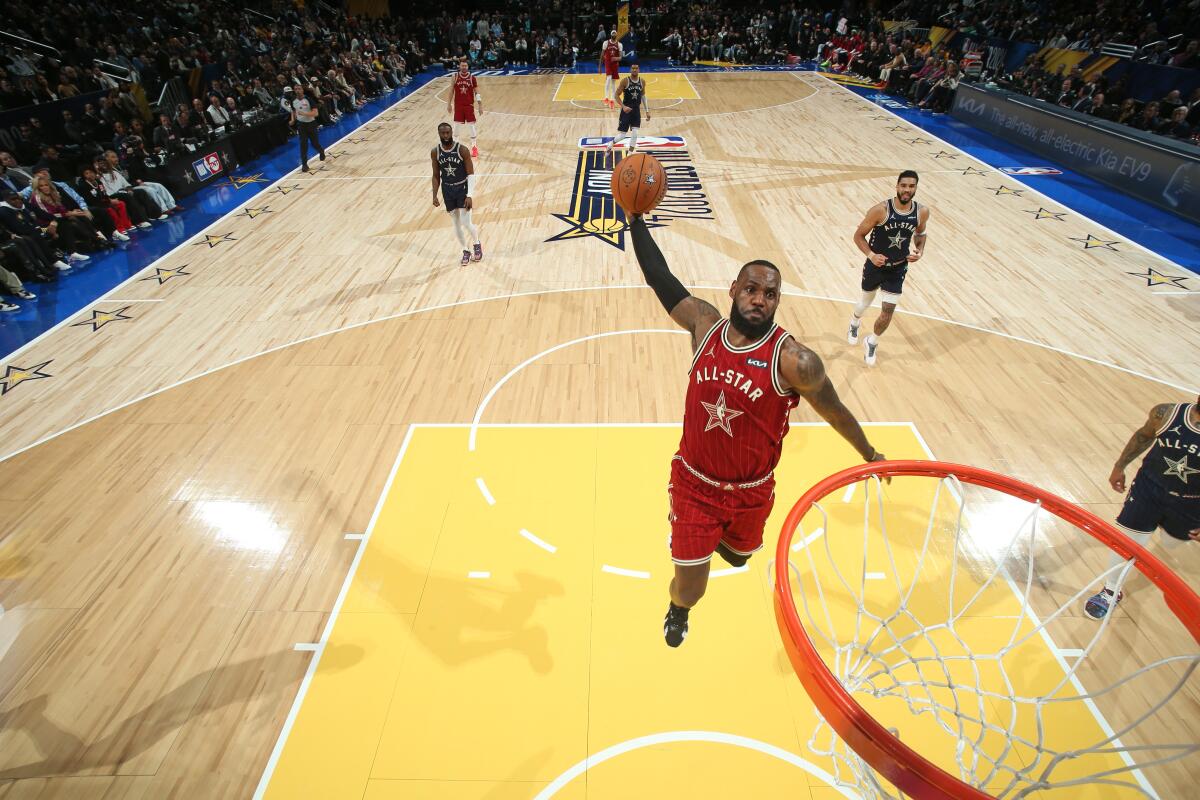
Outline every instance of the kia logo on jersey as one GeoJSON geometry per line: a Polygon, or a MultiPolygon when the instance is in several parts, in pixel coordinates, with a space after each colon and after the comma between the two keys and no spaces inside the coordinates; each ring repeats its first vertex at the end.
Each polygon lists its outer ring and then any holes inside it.
{"type": "Polygon", "coordinates": [[[748,358],[747,363],[752,366],[763,368],[768,367],[768,363],[764,361],[753,358],[748,358]]]}

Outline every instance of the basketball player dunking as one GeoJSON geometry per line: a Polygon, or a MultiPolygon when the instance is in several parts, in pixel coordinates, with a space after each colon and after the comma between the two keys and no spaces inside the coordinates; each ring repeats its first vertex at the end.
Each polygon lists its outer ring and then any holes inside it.
{"type": "Polygon", "coordinates": [[[818,356],[772,321],[780,298],[780,271],[768,261],[754,260],[744,265],[728,291],[733,303],[727,320],[710,304],[692,296],[670,271],[640,214],[634,215],[630,227],[636,255],[646,281],[676,324],[690,331],[694,356],[689,378],[680,448],[672,462],[669,486],[672,559],[675,565],[664,629],[666,644],[677,648],[687,635],[689,611],[705,593],[713,552],[735,567],[741,567],[763,544],[763,531],[774,501],[774,470],[780,458],[783,438],[789,430],[789,412],[802,397],[869,462],[885,458],[871,445],[853,414],[842,404],[818,356]]]}
{"type": "Polygon", "coordinates": [[[456,234],[463,249],[461,263],[464,267],[471,261],[480,261],[483,256],[477,228],[471,220],[475,182],[473,162],[466,148],[453,139],[453,131],[450,123],[441,123],[438,127],[439,142],[432,150],[432,175],[433,207],[439,206],[438,193],[439,183],[446,209],[452,215],[456,234]],[[473,252],[467,249],[467,236],[468,231],[473,239],[473,252]]]}
{"type": "MultiPolygon", "coordinates": [[[[1190,540],[1200,540],[1200,397],[1197,404],[1155,405],[1144,425],[1133,434],[1118,458],[1109,477],[1110,486],[1117,492],[1125,491],[1125,469],[1140,453],[1149,449],[1129,489],[1123,506],[1116,520],[1118,527],[1137,544],[1147,547],[1154,531],[1160,527],[1168,534],[1163,543],[1174,548],[1190,540]]],[[[1086,601],[1085,612],[1094,619],[1103,619],[1123,595],[1117,584],[1117,575],[1110,575],[1101,591],[1086,601]]],[[[1115,551],[1110,554],[1109,570],[1115,569],[1123,560],[1115,551]]]]}
{"type": "Polygon", "coordinates": [[[478,104],[478,115],[483,116],[482,97],[479,92],[477,79],[470,74],[468,62],[465,58],[459,61],[459,70],[454,76],[448,101],[447,112],[452,114],[453,122],[459,126],[458,133],[462,133],[461,125],[469,125],[472,157],[478,157],[476,108],[478,104]]]}
{"type": "Polygon", "coordinates": [[[640,75],[639,64],[631,64],[630,76],[621,79],[614,94],[614,99],[620,106],[621,111],[618,121],[618,132],[606,147],[610,154],[621,138],[628,138],[627,153],[632,155],[636,150],[639,129],[641,125],[641,111],[645,107],[647,121],[650,120],[644,82],[640,75]],[[627,137],[621,135],[627,133],[627,137]]]}
{"type": "Polygon", "coordinates": [[[908,265],[920,259],[926,243],[926,228],[930,214],[929,209],[913,201],[919,178],[915,171],[907,170],[899,175],[895,197],[872,207],[854,233],[854,242],[867,258],[863,268],[860,302],[853,309],[847,339],[850,344],[857,344],[862,316],[871,305],[878,291],[882,290],[881,298],[882,310],[874,325],[873,332],[864,340],[865,362],[872,367],[876,362],[878,339],[888,328],[900,299],[908,265]]]}
{"type": "Polygon", "coordinates": [[[616,103],[613,94],[617,82],[620,78],[619,69],[620,62],[624,54],[622,45],[617,38],[617,30],[612,30],[609,38],[602,46],[600,58],[602,69],[605,75],[604,102],[606,106],[615,107],[616,103]]]}

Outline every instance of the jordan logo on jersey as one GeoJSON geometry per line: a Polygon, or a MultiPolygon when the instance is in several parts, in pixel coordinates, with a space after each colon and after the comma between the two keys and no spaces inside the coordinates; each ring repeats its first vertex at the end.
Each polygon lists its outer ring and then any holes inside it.
{"type": "Polygon", "coordinates": [[[733,434],[730,424],[732,420],[742,415],[744,412],[727,408],[724,392],[722,391],[719,396],[716,404],[700,401],[702,405],[710,416],[705,427],[705,432],[718,427],[732,438],[733,434]]]}

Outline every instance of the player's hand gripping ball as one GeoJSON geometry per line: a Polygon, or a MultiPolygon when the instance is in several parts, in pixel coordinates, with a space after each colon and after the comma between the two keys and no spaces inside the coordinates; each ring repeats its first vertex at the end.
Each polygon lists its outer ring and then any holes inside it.
{"type": "Polygon", "coordinates": [[[665,170],[658,160],[648,154],[636,153],[622,159],[615,167],[611,177],[611,186],[613,197],[627,214],[644,214],[654,209],[662,199],[667,189],[665,170]]]}

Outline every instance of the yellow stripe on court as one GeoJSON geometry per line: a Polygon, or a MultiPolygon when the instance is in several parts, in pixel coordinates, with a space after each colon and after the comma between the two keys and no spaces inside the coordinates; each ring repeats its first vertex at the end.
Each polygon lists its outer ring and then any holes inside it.
{"type": "MultiPolygon", "coordinates": [[[[689,78],[684,73],[657,73],[642,71],[641,75],[646,84],[646,96],[652,108],[663,100],[699,100],[700,96],[689,78]]],[[[603,74],[572,74],[564,75],[555,92],[553,100],[558,102],[581,101],[600,101],[604,99],[605,79],[603,74]]],[[[620,72],[623,78],[628,75],[627,69],[620,72]]]]}
{"type": "MultiPolygon", "coordinates": [[[[858,461],[851,449],[827,426],[796,426],[787,439],[765,550],[751,560],[749,570],[713,577],[684,646],[674,651],[663,644],[661,624],[670,576],[666,484],[680,426],[481,426],[476,451],[468,452],[469,426],[414,426],[318,666],[304,694],[265,795],[272,798],[465,798],[842,797],[821,775],[833,765],[806,746],[818,720],[783,651],[775,625],[766,570],[783,517],[803,490],[828,473],[858,461]]],[[[895,459],[925,457],[915,430],[907,424],[871,426],[872,442],[895,459]]],[[[897,479],[887,497],[908,517],[919,519],[924,490],[897,479]]],[[[1032,679],[1047,681],[1053,659],[1024,652],[1032,679]]],[[[1016,599],[1000,592],[986,604],[987,613],[1012,617],[1016,599]]],[[[914,741],[929,723],[902,712],[905,741],[914,741]]],[[[1085,716],[1058,730],[1065,736],[1086,735],[1096,724],[1085,716]]],[[[861,540],[861,497],[837,512],[858,519],[861,540]]],[[[1004,637],[1011,626],[998,623],[993,636],[1004,637]]]]}

